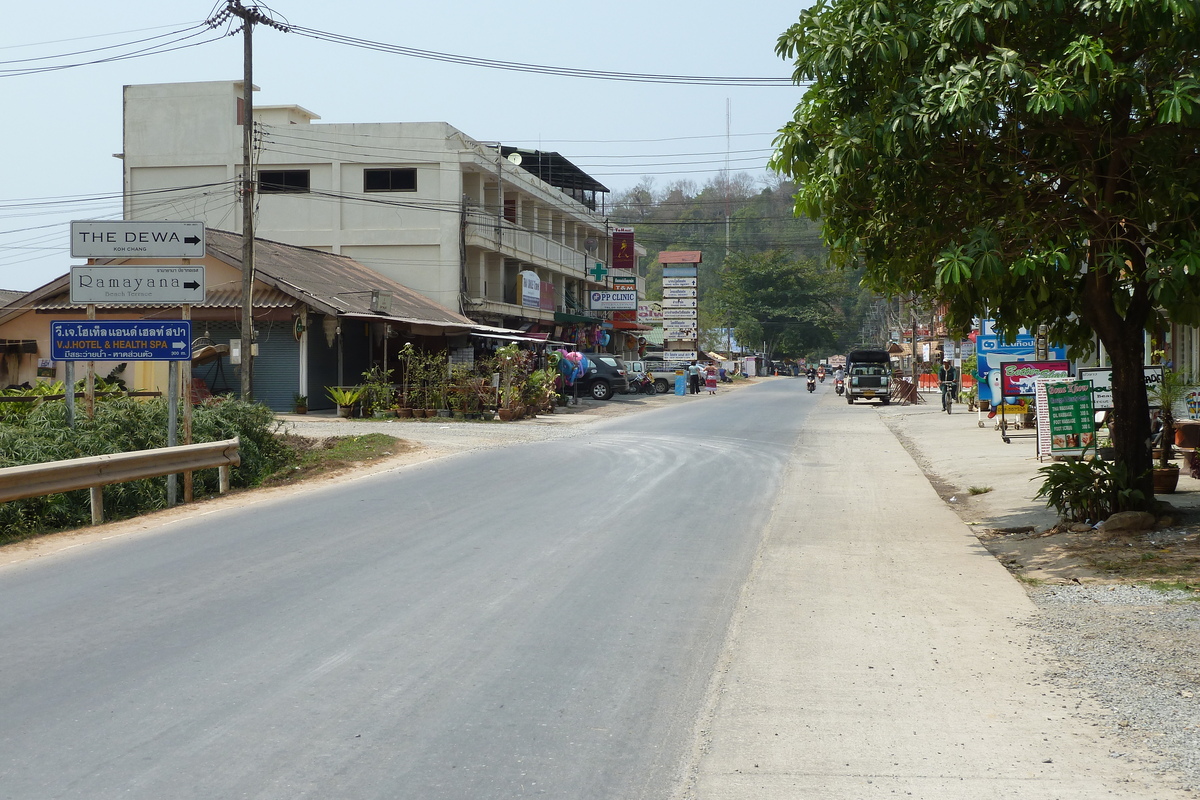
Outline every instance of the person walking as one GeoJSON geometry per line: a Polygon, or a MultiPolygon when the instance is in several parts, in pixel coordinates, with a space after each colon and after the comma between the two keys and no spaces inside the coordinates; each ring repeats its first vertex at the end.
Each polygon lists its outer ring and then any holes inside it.
{"type": "Polygon", "coordinates": [[[687,369],[687,375],[690,394],[698,394],[699,392],[701,370],[696,360],[692,360],[687,369]]]}
{"type": "Polygon", "coordinates": [[[705,385],[709,395],[715,395],[717,390],[718,378],[716,367],[711,363],[706,367],[705,378],[705,385]]]}

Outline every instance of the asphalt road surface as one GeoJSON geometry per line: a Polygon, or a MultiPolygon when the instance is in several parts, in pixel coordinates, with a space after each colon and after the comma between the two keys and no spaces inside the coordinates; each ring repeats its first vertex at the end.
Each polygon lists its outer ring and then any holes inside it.
{"type": "Polygon", "coordinates": [[[740,593],[753,564],[805,416],[815,405],[799,381],[779,380],[738,392],[687,399],[658,410],[597,422],[566,438],[465,454],[280,498],[185,518],[149,535],[119,538],[0,568],[0,798],[422,798],[663,798],[679,785],[692,758],[693,734],[740,593]]]}

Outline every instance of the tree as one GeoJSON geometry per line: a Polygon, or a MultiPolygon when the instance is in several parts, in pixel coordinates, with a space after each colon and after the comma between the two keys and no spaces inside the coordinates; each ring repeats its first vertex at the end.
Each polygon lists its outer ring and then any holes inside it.
{"type": "Polygon", "coordinates": [[[1113,362],[1116,455],[1138,475],[1137,486],[1150,501],[1149,413],[1142,380],[1143,332],[1169,319],[1188,325],[1200,322],[1200,5],[1191,0],[831,0],[814,5],[779,39],[776,53],[795,62],[795,80],[812,84],[777,140],[772,166],[797,181],[796,210],[824,220],[824,234],[836,264],[865,266],[868,285],[888,293],[932,291],[947,305],[948,320],[958,331],[989,309],[1008,334],[1022,325],[1048,324],[1052,337],[1083,353],[1097,336],[1113,362]]]}
{"type": "Polygon", "coordinates": [[[759,254],[734,253],[726,259],[720,285],[713,294],[718,313],[731,322],[740,341],[746,344],[766,342],[766,356],[795,356],[831,344],[843,318],[839,304],[846,298],[845,282],[841,275],[824,270],[812,261],[798,260],[782,250],[759,254]]]}

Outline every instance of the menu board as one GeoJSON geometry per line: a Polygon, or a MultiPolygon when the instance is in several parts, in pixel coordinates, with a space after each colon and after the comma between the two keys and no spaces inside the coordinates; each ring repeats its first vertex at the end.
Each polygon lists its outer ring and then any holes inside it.
{"type": "Polygon", "coordinates": [[[1095,419],[1092,398],[1092,385],[1089,380],[1039,381],[1039,393],[1044,385],[1045,403],[1049,426],[1049,450],[1051,455],[1081,455],[1085,449],[1095,447],[1095,419]]]}

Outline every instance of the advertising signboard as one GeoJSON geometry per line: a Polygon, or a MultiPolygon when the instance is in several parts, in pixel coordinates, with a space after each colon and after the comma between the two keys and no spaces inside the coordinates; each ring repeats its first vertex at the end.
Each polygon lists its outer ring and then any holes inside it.
{"type": "Polygon", "coordinates": [[[648,302],[639,302],[637,310],[637,322],[644,324],[651,323],[661,323],[663,320],[663,312],[661,302],[650,301],[648,302]]]}
{"type": "MultiPolygon", "coordinates": [[[[977,375],[979,379],[978,396],[979,400],[997,403],[1000,395],[1001,381],[1000,368],[1004,363],[1034,361],[1036,357],[1036,340],[1033,335],[1023,332],[1013,341],[1008,341],[999,336],[991,334],[991,320],[983,320],[984,334],[977,337],[975,343],[977,359],[977,375]]],[[[1060,346],[1051,346],[1048,355],[1051,360],[1066,359],[1066,349],[1060,346]]]]}
{"type": "Polygon", "coordinates": [[[630,227],[617,227],[612,230],[612,246],[613,250],[612,265],[615,269],[619,269],[633,271],[637,266],[637,257],[635,251],[635,230],[630,227]]]}
{"type": "Polygon", "coordinates": [[[1076,379],[1064,381],[1045,381],[1038,387],[1039,397],[1044,391],[1049,425],[1049,450],[1051,455],[1079,455],[1086,448],[1093,447],[1095,440],[1094,409],[1092,403],[1092,385],[1090,381],[1076,379]]]}
{"type": "Polygon", "coordinates": [[[1070,378],[1070,362],[1066,360],[1055,360],[1053,361],[1029,361],[1005,363],[1001,367],[1001,393],[1003,397],[1031,397],[1035,395],[1037,380],[1048,380],[1070,378]]]}
{"type": "Polygon", "coordinates": [[[637,292],[633,290],[621,291],[610,290],[610,291],[597,290],[589,292],[590,308],[594,310],[636,310],[638,306],[637,292]]]}
{"type": "MultiPolygon", "coordinates": [[[[1091,381],[1093,394],[1093,404],[1096,411],[1114,409],[1112,394],[1112,368],[1090,367],[1092,368],[1080,368],[1078,378],[1091,381]]],[[[1143,366],[1143,375],[1147,391],[1163,381],[1163,366],[1143,366]]]]}
{"type": "Polygon", "coordinates": [[[541,282],[537,273],[529,270],[519,272],[519,284],[521,300],[521,305],[525,307],[539,308],[541,299],[541,282]]]}
{"type": "Polygon", "coordinates": [[[80,320],[80,321],[51,321],[51,358],[56,361],[143,360],[185,361],[192,359],[191,340],[191,322],[183,320],[146,320],[108,321],[80,320]]]}

